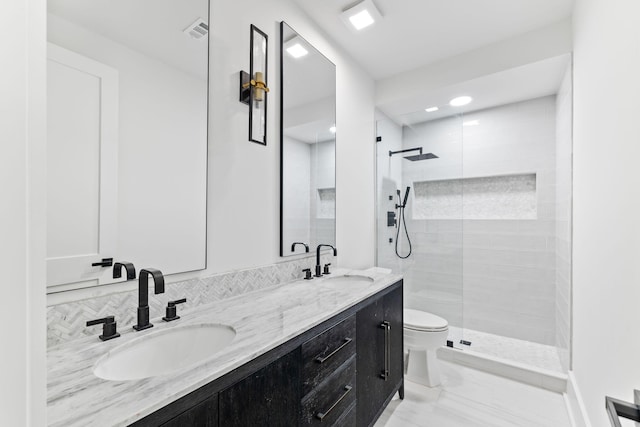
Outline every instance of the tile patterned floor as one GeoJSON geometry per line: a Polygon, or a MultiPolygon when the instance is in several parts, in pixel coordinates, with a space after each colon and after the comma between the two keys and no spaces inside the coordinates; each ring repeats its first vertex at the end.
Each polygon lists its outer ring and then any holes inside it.
{"type": "Polygon", "coordinates": [[[393,399],[374,427],[571,427],[563,395],[444,361],[440,361],[443,383],[441,387],[432,389],[407,381],[405,383],[405,400],[393,399]]]}
{"type": "MultiPolygon", "coordinates": [[[[487,333],[468,329],[460,330],[462,329],[450,326],[450,335],[457,337],[462,336],[465,340],[473,342],[468,348],[476,352],[511,360],[517,362],[527,364],[539,368],[561,373],[565,373],[562,369],[557,347],[487,333]]],[[[460,348],[466,348],[466,346],[457,346],[460,348]]]]}

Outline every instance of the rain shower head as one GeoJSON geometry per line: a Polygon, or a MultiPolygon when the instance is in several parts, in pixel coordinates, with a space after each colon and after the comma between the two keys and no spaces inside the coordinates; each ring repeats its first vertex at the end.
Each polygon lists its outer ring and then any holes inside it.
{"type": "Polygon", "coordinates": [[[406,159],[412,161],[418,161],[432,159],[439,158],[439,157],[432,153],[425,153],[427,154],[422,154],[409,156],[403,157],[406,159]]]}
{"type": "Polygon", "coordinates": [[[396,151],[389,151],[389,155],[390,157],[395,154],[405,153],[407,152],[418,151],[419,153],[418,155],[406,156],[405,159],[412,161],[416,161],[432,159],[439,158],[435,154],[431,153],[422,154],[422,147],[418,147],[414,148],[396,151]]]}

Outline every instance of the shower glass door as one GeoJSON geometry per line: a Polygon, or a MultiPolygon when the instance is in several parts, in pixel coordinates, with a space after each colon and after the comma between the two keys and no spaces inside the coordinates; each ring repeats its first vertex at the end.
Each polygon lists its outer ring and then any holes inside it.
{"type": "Polygon", "coordinates": [[[457,115],[433,119],[424,111],[397,117],[393,120],[386,118],[378,120],[376,124],[377,140],[376,144],[377,160],[377,265],[391,270],[404,276],[404,308],[417,309],[437,315],[447,320],[449,324],[449,339],[455,347],[462,348],[463,334],[463,193],[460,179],[463,174],[463,158],[462,117],[457,115]]]}

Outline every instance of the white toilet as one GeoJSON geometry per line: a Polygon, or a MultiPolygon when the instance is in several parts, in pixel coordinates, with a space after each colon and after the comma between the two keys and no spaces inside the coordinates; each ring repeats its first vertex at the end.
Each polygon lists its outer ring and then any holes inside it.
{"type": "Polygon", "coordinates": [[[440,382],[439,370],[436,352],[438,348],[445,345],[448,337],[448,322],[443,318],[427,312],[411,309],[404,309],[404,338],[405,356],[405,379],[431,387],[439,386],[440,382]]]}

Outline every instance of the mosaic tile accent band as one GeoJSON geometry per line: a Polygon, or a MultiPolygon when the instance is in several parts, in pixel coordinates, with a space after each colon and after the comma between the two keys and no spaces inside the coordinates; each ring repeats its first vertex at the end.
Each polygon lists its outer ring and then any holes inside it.
{"type": "MultiPolygon", "coordinates": [[[[187,302],[181,305],[179,311],[216,301],[222,300],[302,278],[302,269],[315,267],[315,256],[278,263],[268,266],[220,274],[204,278],[193,279],[167,284],[163,294],[155,295],[151,289],[149,295],[150,318],[163,316],[168,301],[186,297],[187,302]]],[[[86,321],[114,315],[119,328],[125,328],[135,324],[138,300],[137,290],[124,292],[78,301],[54,305],[47,307],[47,346],[52,347],[76,339],[99,334],[99,327],[86,328],[86,321]]],[[[320,260],[323,264],[331,261],[331,255],[323,255],[320,260]]]]}

